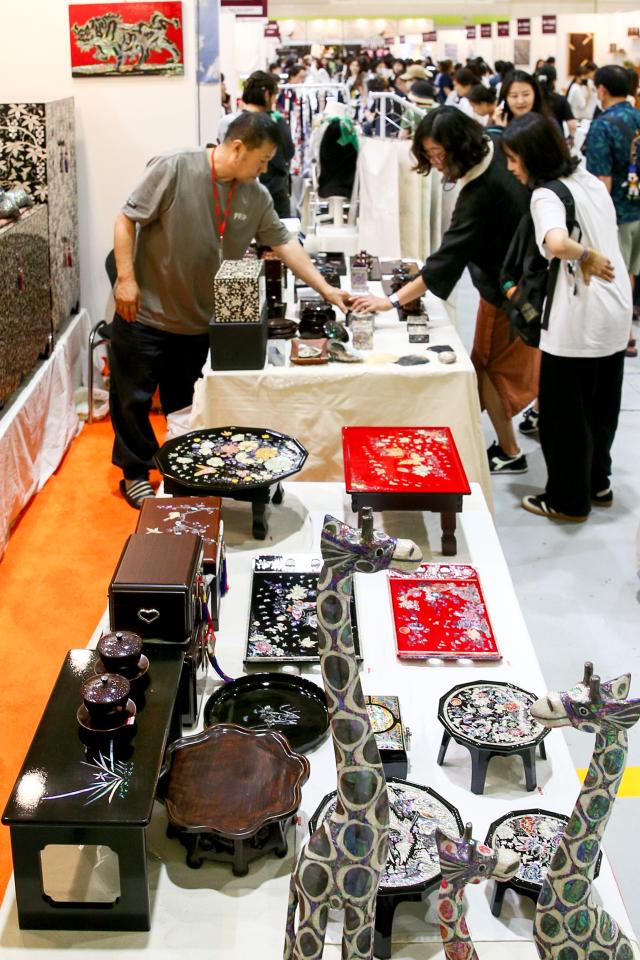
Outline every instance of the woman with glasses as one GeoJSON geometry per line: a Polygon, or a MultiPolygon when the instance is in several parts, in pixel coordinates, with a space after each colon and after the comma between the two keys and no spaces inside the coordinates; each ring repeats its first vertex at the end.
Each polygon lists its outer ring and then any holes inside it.
{"type": "Polygon", "coordinates": [[[516,440],[511,418],[536,397],[540,352],[527,346],[520,339],[510,340],[508,319],[502,308],[503,298],[499,281],[500,270],[511,239],[528,206],[528,192],[509,176],[504,159],[478,123],[455,107],[442,106],[427,114],[417,127],[412,148],[418,173],[427,176],[433,167],[442,173],[446,184],[460,183],[461,188],[449,228],[444,235],[440,248],[428,258],[419,276],[388,298],[356,296],[352,306],[357,311],[383,311],[408,302],[423,294],[428,289],[442,300],[447,300],[467,266],[480,296],[472,357],[478,376],[481,404],[487,411],[498,437],[488,450],[491,471],[495,473],[524,473],[528,464],[516,440]]]}

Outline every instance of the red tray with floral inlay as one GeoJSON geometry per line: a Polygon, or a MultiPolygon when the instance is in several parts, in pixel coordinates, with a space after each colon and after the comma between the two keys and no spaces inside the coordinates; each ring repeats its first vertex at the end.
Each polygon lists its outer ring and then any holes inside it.
{"type": "Polygon", "coordinates": [[[428,494],[470,494],[470,487],[451,432],[448,427],[388,427],[351,426],[343,428],[343,454],[347,493],[428,494]]]}
{"type": "Polygon", "coordinates": [[[491,625],[477,573],[470,565],[426,563],[411,575],[390,574],[389,579],[398,657],[416,659],[433,657],[443,659],[466,658],[474,660],[500,660],[501,656],[491,625]]]}

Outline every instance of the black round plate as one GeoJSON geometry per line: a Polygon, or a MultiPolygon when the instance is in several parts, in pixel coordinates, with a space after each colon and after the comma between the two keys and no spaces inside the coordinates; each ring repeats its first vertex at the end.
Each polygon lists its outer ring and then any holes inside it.
{"type": "Polygon", "coordinates": [[[208,700],[204,712],[205,726],[221,723],[232,723],[251,729],[272,729],[284,735],[293,749],[304,752],[318,744],[327,735],[329,720],[324,689],[304,678],[288,674],[260,673],[242,677],[220,687],[208,700]]]}

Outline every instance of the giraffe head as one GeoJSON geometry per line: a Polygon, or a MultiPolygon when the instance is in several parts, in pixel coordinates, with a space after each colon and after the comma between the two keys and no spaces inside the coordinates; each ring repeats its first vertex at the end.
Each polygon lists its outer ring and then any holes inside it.
{"type": "Polygon", "coordinates": [[[505,848],[495,850],[472,839],[472,823],[467,823],[462,837],[451,838],[437,827],[435,832],[436,844],[440,861],[443,883],[462,886],[468,883],[479,883],[486,879],[493,878],[503,883],[515,876],[521,863],[519,854],[505,848]]]}
{"type": "Polygon", "coordinates": [[[555,727],[572,726],[585,732],[596,733],[604,726],[608,725],[619,728],[631,728],[640,718],[640,699],[627,699],[630,686],[630,675],[626,674],[609,681],[601,682],[599,677],[593,675],[593,664],[587,661],[582,682],[564,692],[550,692],[544,697],[540,698],[531,705],[530,713],[534,720],[546,727],[555,727]]]}
{"type": "Polygon", "coordinates": [[[412,540],[393,538],[374,528],[371,509],[366,507],[363,511],[363,522],[361,528],[354,528],[329,515],[325,516],[321,540],[321,551],[325,563],[332,565],[342,565],[350,567],[356,572],[371,573],[389,569],[411,572],[419,566],[422,560],[422,551],[412,540]]]}

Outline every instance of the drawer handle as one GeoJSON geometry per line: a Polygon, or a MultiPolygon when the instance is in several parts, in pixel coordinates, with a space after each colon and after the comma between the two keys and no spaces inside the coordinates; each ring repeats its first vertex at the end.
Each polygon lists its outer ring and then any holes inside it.
{"type": "Polygon", "coordinates": [[[137,613],[138,618],[148,625],[152,624],[154,622],[160,617],[160,613],[157,609],[153,608],[149,609],[145,608],[141,608],[137,613]]]}

